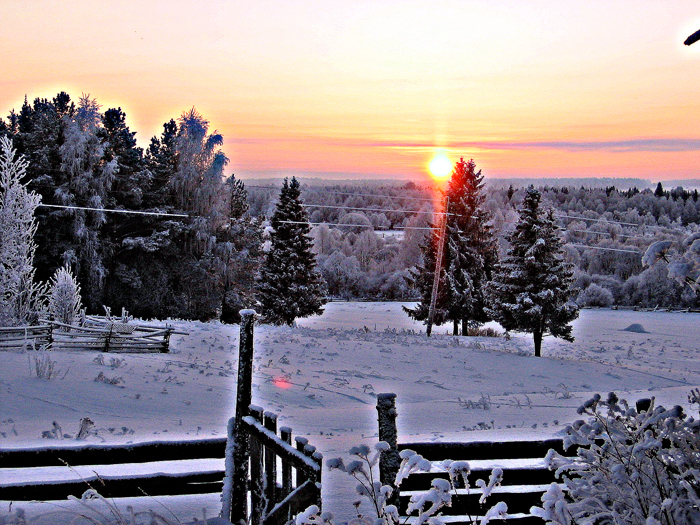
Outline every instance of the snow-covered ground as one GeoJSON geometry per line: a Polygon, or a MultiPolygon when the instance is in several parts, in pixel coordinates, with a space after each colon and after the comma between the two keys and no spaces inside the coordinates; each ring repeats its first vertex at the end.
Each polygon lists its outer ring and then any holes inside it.
{"type": "MultiPolygon", "coordinates": [[[[451,439],[465,440],[553,435],[576,417],[576,407],[593,393],[614,390],[629,399],[654,396],[663,404],[687,404],[687,392],[700,385],[700,314],[586,309],[574,324],[574,344],[546,337],[541,358],[533,358],[531,336],[516,334],[510,339],[445,336],[446,327],[438,327],[432,338],[426,338],[423,326],[408,319],[398,303],[338,303],[329,303],[323,316],[301,320],[297,328],[258,326],[255,333],[254,403],[279,414],[279,421],[316,445],[326,458],[343,455],[353,444],[376,442],[376,393],[396,392],[400,441],[451,439]],[[646,333],[624,330],[634,323],[642,325],[646,333]]],[[[32,352],[0,352],[0,448],[48,445],[41,433],[52,429],[55,420],[66,434],[76,435],[81,417],[90,417],[98,430],[87,442],[131,442],[225,436],[226,422],[234,413],[239,327],[216,323],[174,322],[176,327],[190,334],[172,337],[171,354],[106,354],[56,351],[49,353],[60,375],[48,381],[34,377],[32,352]],[[101,372],[107,379],[120,378],[115,385],[95,380],[101,372]]],[[[324,473],[324,501],[327,509],[342,515],[352,510],[344,488],[353,486],[341,475],[324,473]]],[[[206,505],[208,516],[218,513],[218,498],[196,497],[190,506],[170,502],[182,517],[202,517],[201,507],[206,505]]],[[[0,502],[0,515],[8,510],[9,502],[0,502]]],[[[46,508],[21,504],[34,513],[46,508]]],[[[13,475],[0,467],[0,478],[13,475]]]]}

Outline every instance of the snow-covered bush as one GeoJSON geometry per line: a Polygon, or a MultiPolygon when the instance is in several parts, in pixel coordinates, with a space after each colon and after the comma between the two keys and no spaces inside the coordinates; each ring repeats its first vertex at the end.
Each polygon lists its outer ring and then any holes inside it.
{"type": "Polygon", "coordinates": [[[611,392],[605,402],[598,394],[581,405],[578,412],[589,416],[587,421],[580,420],[567,427],[563,446],[580,445],[577,457],[569,458],[550,450],[545,461],[562,478],[569,492],[566,496],[554,483],[543,497],[543,507],[532,507],[531,512],[552,524],[563,525],[591,523],[622,525],[675,525],[700,523],[700,422],[686,416],[679,405],[668,410],[655,404],[653,398],[647,408],[634,409],[611,392]]]}
{"type": "Polygon", "coordinates": [[[579,306],[594,306],[607,307],[613,304],[613,295],[609,290],[594,283],[591,283],[584,291],[580,293],[576,301],[579,306]]]}
{"type": "Polygon", "coordinates": [[[53,319],[58,322],[69,325],[73,324],[76,318],[80,313],[82,306],[80,294],[80,286],[68,267],[62,267],[56,271],[51,281],[49,293],[49,312],[53,319]]]}
{"type": "MultiPolygon", "coordinates": [[[[388,485],[384,485],[376,479],[373,469],[378,463],[382,451],[389,450],[389,445],[385,442],[381,441],[375,445],[373,452],[366,444],[353,448],[348,452],[356,458],[348,461],[338,458],[329,459],[326,464],[330,470],[338,470],[345,472],[358,482],[356,492],[371,504],[373,516],[366,516],[360,513],[361,500],[354,502],[356,517],[351,520],[348,525],[395,525],[406,523],[408,520],[401,521],[397,507],[390,503],[394,489],[388,485]]],[[[441,508],[451,506],[452,496],[456,494],[456,486],[461,482],[465,487],[469,487],[468,478],[470,467],[466,461],[457,461],[445,460],[440,465],[449,475],[449,480],[438,478],[434,479],[429,490],[412,496],[407,508],[407,514],[416,516],[412,523],[416,525],[444,525],[439,517],[441,508]]],[[[420,455],[410,450],[404,450],[400,452],[401,462],[394,483],[398,488],[404,479],[415,472],[429,472],[432,464],[420,455]]],[[[333,516],[329,513],[319,514],[319,507],[312,506],[295,518],[295,525],[332,525],[333,516]]],[[[482,494],[479,504],[483,505],[493,489],[501,483],[503,474],[501,468],[495,468],[492,473],[488,485],[482,480],[477,480],[476,485],[482,489],[482,494]]],[[[507,514],[507,507],[504,502],[500,502],[488,510],[478,523],[485,525],[492,519],[504,519],[507,514]]],[[[470,523],[477,523],[471,516],[466,516],[470,523]]]]}

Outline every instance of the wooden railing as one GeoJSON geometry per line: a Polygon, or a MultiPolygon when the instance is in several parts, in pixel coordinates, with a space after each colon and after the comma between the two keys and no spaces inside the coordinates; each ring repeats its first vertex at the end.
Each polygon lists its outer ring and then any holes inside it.
{"type": "Polygon", "coordinates": [[[104,445],[52,446],[35,449],[0,449],[0,501],[58,500],[73,496],[80,497],[91,485],[106,497],[130,497],[172,495],[200,494],[221,492],[224,470],[225,438],[172,442],[152,442],[124,445],[104,445]],[[129,465],[128,469],[112,469],[111,465],[129,465]],[[36,467],[52,467],[37,471],[36,467]]]}
{"type": "Polygon", "coordinates": [[[136,325],[117,323],[113,323],[100,328],[78,327],[55,322],[50,323],[54,327],[53,338],[54,347],[59,349],[74,350],[94,350],[113,353],[167,353],[169,349],[169,340],[173,330],[169,328],[156,329],[140,327],[136,325]]]}
{"type": "MultiPolygon", "coordinates": [[[[242,486],[231,485],[232,473],[224,458],[234,447],[237,437],[173,442],[153,442],[124,445],[53,446],[34,449],[0,449],[0,501],[62,500],[70,496],[80,497],[90,486],[106,497],[176,496],[198,494],[221,493],[227,485],[231,496],[238,502],[251,502],[247,523],[258,525],[282,525],[312,504],[321,505],[320,485],[322,456],[303,437],[296,437],[292,446],[292,429],[281,427],[277,436],[277,415],[252,406],[243,421],[243,434],[249,445],[249,474],[242,486]]],[[[229,505],[221,512],[229,520],[231,509],[229,505]]]]}
{"type": "MultiPolygon", "coordinates": [[[[542,496],[553,482],[557,482],[553,473],[545,465],[544,459],[550,448],[566,456],[576,456],[577,447],[572,447],[564,451],[562,439],[519,441],[494,441],[396,443],[396,407],[394,394],[379,394],[377,406],[379,414],[379,439],[388,442],[391,448],[380,461],[380,477],[384,483],[392,484],[400,463],[396,460],[401,450],[408,449],[420,454],[435,466],[429,473],[423,472],[411,474],[400,484],[397,501],[400,514],[405,517],[411,496],[429,490],[433,479],[440,478],[449,480],[449,476],[439,464],[448,459],[455,461],[464,460],[470,462],[471,470],[469,480],[471,488],[456,487],[451,506],[442,508],[442,521],[451,524],[472,524],[495,504],[502,501],[509,507],[507,523],[515,525],[543,525],[544,520],[529,513],[532,506],[542,506],[542,496]],[[503,480],[500,486],[495,488],[484,505],[479,505],[482,489],[474,488],[477,479],[482,479],[488,485],[490,473],[495,466],[503,469],[503,480]]],[[[495,523],[504,523],[501,519],[495,523]]]]}
{"type": "MultiPolygon", "coordinates": [[[[250,406],[250,415],[243,418],[242,429],[248,440],[248,475],[243,483],[230,478],[225,484],[230,480],[231,499],[239,503],[250,501],[250,509],[246,509],[245,522],[255,525],[283,525],[298,513],[315,504],[321,507],[321,489],[322,455],[302,437],[295,437],[295,446],[292,446],[292,431],[287,427],[281,427],[278,434],[276,413],[264,412],[260,407],[250,406]]],[[[222,515],[233,522],[238,522],[232,515],[232,508],[225,505],[222,515]]],[[[232,417],[229,428],[232,433],[235,426],[235,421],[232,417]]],[[[230,442],[237,439],[231,435],[230,442]]],[[[223,502],[228,499],[225,492],[223,502]]]]}
{"type": "Polygon", "coordinates": [[[68,325],[53,321],[49,321],[47,325],[19,327],[0,328],[0,349],[39,350],[45,349],[88,350],[115,353],[167,353],[169,349],[169,342],[171,334],[184,332],[177,332],[170,327],[160,328],[147,327],[136,324],[112,323],[94,327],[68,325]]]}
{"type": "Polygon", "coordinates": [[[49,325],[42,325],[38,326],[14,327],[6,327],[0,328],[0,350],[5,349],[22,349],[38,350],[48,347],[52,341],[52,327],[49,325]]]}

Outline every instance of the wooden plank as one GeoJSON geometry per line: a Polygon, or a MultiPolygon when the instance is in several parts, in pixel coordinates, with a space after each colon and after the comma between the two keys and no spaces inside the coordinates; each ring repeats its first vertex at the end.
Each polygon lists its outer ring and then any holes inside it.
{"type": "MultiPolygon", "coordinates": [[[[541,505],[542,495],[546,493],[549,485],[527,485],[515,487],[496,487],[483,506],[478,504],[481,494],[481,489],[471,489],[468,495],[461,490],[457,494],[452,496],[452,506],[441,509],[443,515],[483,515],[487,510],[500,501],[506,503],[509,513],[514,514],[518,513],[529,514],[532,506],[541,505]],[[511,490],[518,489],[517,493],[511,490]]],[[[410,495],[402,492],[400,498],[399,513],[405,517],[410,495]]]]}
{"type": "Polygon", "coordinates": [[[65,500],[69,496],[79,497],[92,486],[104,497],[137,497],[147,495],[154,496],[201,494],[220,492],[222,487],[224,471],[189,474],[159,474],[148,477],[120,479],[107,479],[94,476],[81,480],[60,483],[34,484],[26,484],[19,486],[0,487],[0,500],[11,501],[30,501],[65,500]]]}
{"type": "MultiPolygon", "coordinates": [[[[264,451],[265,471],[265,495],[270,509],[277,501],[276,495],[277,463],[277,456],[271,448],[265,447],[264,451]]],[[[277,433],[277,415],[270,412],[265,412],[263,424],[266,429],[276,436],[277,433]]]]}
{"type": "MultiPolygon", "coordinates": [[[[502,486],[517,485],[526,485],[530,484],[537,485],[548,484],[552,482],[557,481],[552,471],[542,466],[540,467],[508,468],[503,468],[504,474],[502,486]]],[[[420,472],[412,474],[403,481],[400,487],[401,492],[421,490],[428,490],[433,479],[449,479],[449,475],[445,472],[427,473],[420,472]]],[[[473,487],[479,478],[487,483],[491,473],[491,468],[486,469],[472,470],[467,479],[473,487]]]]}
{"type": "MultiPolygon", "coordinates": [[[[263,452],[264,448],[261,441],[250,435],[250,478],[249,485],[251,506],[250,517],[250,523],[255,524],[259,524],[265,512],[265,508],[263,480],[264,465],[263,464],[263,452]]],[[[250,406],[251,417],[260,423],[263,421],[263,413],[261,408],[250,406]]]]}
{"type": "Polygon", "coordinates": [[[36,326],[18,327],[0,327],[0,334],[5,333],[24,333],[25,330],[29,332],[33,331],[50,333],[51,329],[51,325],[34,325],[36,326]]]}
{"type": "Polygon", "coordinates": [[[448,458],[454,460],[482,460],[505,459],[544,458],[551,448],[564,455],[575,455],[578,447],[572,447],[564,452],[562,439],[547,439],[549,440],[494,442],[487,441],[481,442],[454,442],[432,443],[406,443],[398,445],[399,450],[409,449],[414,451],[430,461],[438,461],[448,458]]]}
{"type": "Polygon", "coordinates": [[[268,430],[262,425],[250,417],[244,417],[243,421],[251,437],[260,441],[264,446],[272,449],[276,455],[283,457],[292,464],[293,467],[303,471],[311,476],[316,477],[321,470],[321,466],[317,458],[308,458],[297,450],[288,445],[275,436],[270,434],[268,430]]]}
{"type": "MultiPolygon", "coordinates": [[[[292,492],[292,466],[282,457],[282,497],[285,498],[292,492]]],[[[287,427],[280,427],[280,438],[286,443],[291,446],[292,434],[291,428],[287,427]]]]}
{"type": "Polygon", "coordinates": [[[263,521],[263,525],[283,525],[289,521],[292,517],[306,509],[309,506],[315,504],[320,497],[320,491],[315,482],[308,480],[292,492],[281,502],[273,508],[263,521]]]}
{"type": "Polygon", "coordinates": [[[43,466],[63,466],[67,463],[74,466],[83,465],[115,464],[130,463],[143,463],[152,462],[155,457],[160,461],[215,458],[223,458],[225,453],[226,438],[215,438],[213,439],[184,441],[176,442],[149,442],[130,445],[92,445],[70,446],[55,446],[38,449],[13,449],[0,448],[0,465],[4,468],[23,468],[43,466]]]}

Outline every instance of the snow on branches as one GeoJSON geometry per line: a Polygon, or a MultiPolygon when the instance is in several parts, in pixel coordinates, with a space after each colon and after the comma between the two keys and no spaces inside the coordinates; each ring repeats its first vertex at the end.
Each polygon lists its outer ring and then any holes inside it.
{"type": "MultiPolygon", "coordinates": [[[[329,469],[345,472],[358,482],[356,492],[372,505],[373,516],[363,515],[359,509],[362,501],[355,501],[356,517],[351,520],[348,525],[405,525],[411,519],[411,523],[418,525],[444,525],[441,515],[441,509],[452,506],[452,497],[457,494],[457,486],[462,482],[464,487],[469,487],[468,476],[471,470],[468,462],[445,460],[436,466],[412,450],[402,450],[400,454],[401,462],[394,482],[397,488],[411,474],[419,472],[430,472],[433,467],[448,473],[450,479],[434,478],[428,491],[412,495],[406,511],[407,516],[401,519],[397,507],[390,503],[394,489],[377,481],[372,468],[378,464],[381,452],[389,450],[389,445],[383,440],[375,445],[373,452],[366,444],[350,449],[350,454],[356,458],[348,461],[338,458],[329,459],[326,464],[329,469]]],[[[320,515],[318,507],[310,507],[296,517],[295,525],[333,525],[331,513],[320,515]]],[[[476,483],[482,490],[482,496],[478,504],[483,505],[493,489],[501,483],[503,476],[502,468],[495,468],[492,472],[488,485],[481,480],[476,483]]],[[[500,502],[487,511],[479,520],[480,525],[487,525],[491,519],[504,519],[508,516],[506,503],[500,502]]],[[[476,523],[476,519],[467,515],[468,523],[476,523]]]]}
{"type": "Polygon", "coordinates": [[[565,449],[575,444],[580,446],[576,457],[565,457],[551,450],[545,460],[550,469],[563,479],[569,494],[566,499],[559,485],[553,484],[542,499],[542,508],[533,507],[530,512],[555,525],[568,525],[572,523],[613,523],[617,525],[664,525],[700,523],[700,422],[686,416],[679,405],[669,409],[656,405],[652,397],[647,407],[632,408],[612,392],[605,401],[597,394],[582,405],[577,412],[589,416],[587,421],[580,420],[567,427],[564,442],[565,449]]]}
{"type": "Polygon", "coordinates": [[[694,233],[685,239],[681,245],[686,249],[682,254],[672,254],[673,241],[658,241],[651,244],[645,252],[642,258],[642,265],[649,267],[653,265],[658,261],[663,260],[668,263],[667,268],[668,277],[675,280],[682,285],[687,285],[697,292],[700,285],[700,233],[694,233]]]}

